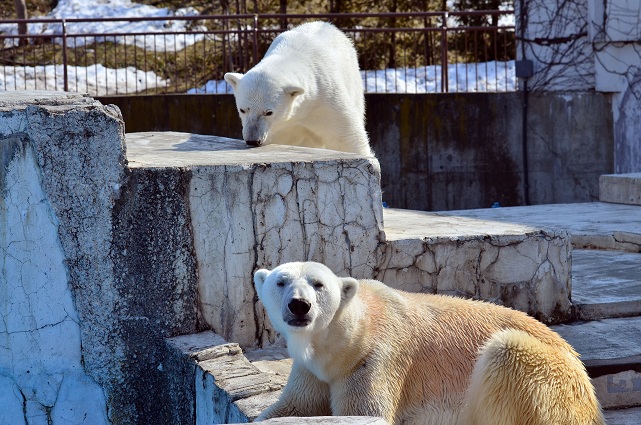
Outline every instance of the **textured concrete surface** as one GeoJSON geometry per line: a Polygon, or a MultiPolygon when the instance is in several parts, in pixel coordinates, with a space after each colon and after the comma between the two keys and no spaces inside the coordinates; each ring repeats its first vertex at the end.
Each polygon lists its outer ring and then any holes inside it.
{"type": "Polygon", "coordinates": [[[630,174],[610,174],[600,176],[599,183],[599,201],[604,202],[637,205],[641,205],[641,173],[632,173],[630,174]]]}
{"type": "Polygon", "coordinates": [[[636,407],[634,408],[623,409],[617,410],[606,410],[604,413],[607,425],[639,425],[641,422],[641,407],[636,407]]]}
{"type": "Polygon", "coordinates": [[[641,254],[615,251],[583,250],[572,250],[572,301],[578,309],[578,318],[586,320],[628,316],[641,315],[641,254]]]}
{"type": "Polygon", "coordinates": [[[500,222],[566,230],[571,234],[572,244],[575,248],[606,249],[613,249],[634,252],[641,252],[641,207],[632,205],[626,205],[598,202],[586,203],[537,205],[522,207],[495,208],[468,210],[448,211],[447,215],[476,218],[500,222]]]}
{"type": "Polygon", "coordinates": [[[566,339],[581,355],[582,361],[589,367],[618,364],[624,364],[628,362],[641,360],[641,317],[632,317],[628,318],[616,318],[568,324],[554,325],[553,329],[566,339]]]}
{"type": "Polygon", "coordinates": [[[195,425],[209,425],[219,423],[243,423],[251,421],[263,410],[276,400],[287,380],[286,376],[263,372],[247,360],[238,344],[228,342],[211,331],[196,334],[173,337],[166,340],[167,344],[173,348],[174,362],[182,359],[191,363],[192,367],[190,390],[195,393],[195,425]]]}
{"type": "Polygon", "coordinates": [[[560,230],[481,219],[452,216],[447,213],[432,213],[404,210],[384,209],[386,242],[381,248],[382,254],[376,278],[393,287],[411,292],[443,293],[489,300],[527,312],[545,322],[558,322],[571,317],[570,290],[570,244],[568,235],[560,230]]]}
{"type": "Polygon", "coordinates": [[[1,220],[0,315],[0,393],[9,395],[0,411],[0,423],[24,424],[47,423],[58,424],[107,423],[106,401],[120,354],[113,350],[121,337],[117,334],[108,334],[115,321],[113,313],[116,295],[112,260],[106,255],[112,247],[112,223],[111,209],[119,196],[124,177],[123,124],[116,109],[103,106],[92,99],[78,95],[46,92],[7,92],[0,97],[0,168],[1,220]]]}
{"type": "Polygon", "coordinates": [[[127,145],[127,155],[130,168],[138,168],[142,167],[153,168],[209,166],[227,165],[231,166],[261,164],[275,164],[295,162],[308,163],[314,161],[324,162],[329,161],[343,162],[350,159],[362,159],[362,157],[351,153],[338,152],[322,149],[303,148],[294,146],[271,145],[258,148],[249,147],[244,141],[222,137],[176,132],[142,132],[138,133],[127,133],[126,137],[127,145]]]}

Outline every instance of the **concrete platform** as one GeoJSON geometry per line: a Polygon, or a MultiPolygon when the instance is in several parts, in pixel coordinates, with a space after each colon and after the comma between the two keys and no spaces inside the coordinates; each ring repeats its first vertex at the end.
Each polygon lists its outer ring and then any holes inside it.
{"type": "Polygon", "coordinates": [[[127,155],[130,168],[151,168],[198,167],[206,166],[263,164],[319,161],[345,162],[351,159],[362,159],[359,155],[322,149],[304,148],[292,146],[274,145],[269,145],[258,148],[248,146],[244,141],[222,137],[176,132],[139,132],[141,133],[126,133],[127,155]]]}
{"type": "Polygon", "coordinates": [[[587,320],[641,315],[641,254],[612,251],[586,250],[572,250],[572,300],[577,308],[578,319],[587,320]]]}
{"type": "Polygon", "coordinates": [[[467,210],[447,211],[447,215],[473,218],[538,227],[563,229],[568,231],[571,235],[572,245],[576,248],[584,248],[610,250],[620,250],[632,252],[641,252],[641,206],[595,202],[587,203],[537,205],[521,207],[509,207],[467,210]]]}
{"type": "Polygon", "coordinates": [[[604,411],[604,415],[606,420],[607,425],[639,425],[641,422],[641,407],[630,408],[617,410],[608,410],[604,411]]]}
{"type": "Polygon", "coordinates": [[[579,353],[594,383],[598,398],[604,408],[620,408],[632,406],[641,406],[641,317],[608,319],[553,326],[554,330],[567,340],[579,353]]]}
{"type": "Polygon", "coordinates": [[[637,205],[641,205],[641,173],[631,173],[629,174],[612,174],[600,176],[599,183],[599,201],[604,202],[637,205]]]}
{"type": "Polygon", "coordinates": [[[570,239],[565,231],[532,225],[456,216],[445,213],[433,213],[407,210],[383,209],[385,242],[381,247],[381,253],[376,278],[393,287],[411,292],[440,293],[488,300],[524,311],[547,323],[558,323],[571,318],[570,287],[570,239]]]}

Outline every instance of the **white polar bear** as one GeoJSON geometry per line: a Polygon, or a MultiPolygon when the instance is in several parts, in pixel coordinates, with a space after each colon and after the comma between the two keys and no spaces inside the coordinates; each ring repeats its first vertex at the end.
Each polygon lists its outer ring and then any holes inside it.
{"type": "Polygon", "coordinates": [[[601,409],[584,367],[573,348],[557,334],[541,323],[521,312],[489,303],[438,295],[408,293],[392,289],[377,281],[338,277],[321,263],[285,263],[272,271],[260,269],[254,275],[256,289],[274,326],[285,338],[293,363],[291,374],[279,400],[262,413],[257,420],[286,416],[362,415],[382,417],[391,424],[490,425],[604,425],[601,409]]]}
{"type": "Polygon", "coordinates": [[[310,22],[280,34],[272,43],[262,60],[244,75],[239,73],[226,73],[224,78],[232,86],[243,129],[243,137],[248,145],[257,146],[275,143],[290,145],[322,148],[373,156],[365,128],[365,106],[362,80],[360,75],[356,52],[350,39],[333,25],[323,22],[310,22]]]}

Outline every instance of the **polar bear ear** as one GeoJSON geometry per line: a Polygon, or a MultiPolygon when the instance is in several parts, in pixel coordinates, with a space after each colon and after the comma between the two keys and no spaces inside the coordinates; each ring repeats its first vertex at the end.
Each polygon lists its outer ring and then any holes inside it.
{"type": "Polygon", "coordinates": [[[297,86],[288,86],[284,88],[285,93],[292,97],[293,98],[300,95],[304,94],[305,91],[303,87],[297,86]]]}
{"type": "Polygon", "coordinates": [[[342,302],[346,302],[351,300],[355,296],[357,292],[359,287],[359,283],[356,279],[349,277],[343,277],[345,278],[340,278],[342,282],[342,292],[341,298],[342,302]]]}
{"type": "Polygon", "coordinates": [[[260,296],[263,284],[265,281],[270,272],[270,270],[264,269],[258,269],[254,274],[254,283],[257,291],[260,296]]]}
{"type": "Polygon", "coordinates": [[[231,85],[234,90],[236,89],[238,83],[243,76],[243,74],[239,73],[235,73],[229,72],[224,75],[224,80],[231,85]]]}

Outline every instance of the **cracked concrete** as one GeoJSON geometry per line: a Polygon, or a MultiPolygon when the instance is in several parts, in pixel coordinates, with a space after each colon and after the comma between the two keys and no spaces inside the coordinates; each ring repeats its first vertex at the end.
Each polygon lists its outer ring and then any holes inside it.
{"type": "Polygon", "coordinates": [[[94,379],[86,374],[82,364],[81,325],[72,292],[66,253],[59,239],[59,221],[49,200],[48,192],[41,173],[40,151],[30,128],[34,121],[28,112],[21,116],[20,112],[3,110],[0,105],[0,119],[9,115],[10,126],[17,133],[7,136],[6,127],[0,125],[0,132],[5,135],[0,141],[3,163],[0,169],[1,211],[1,251],[0,332],[0,391],[3,395],[0,410],[0,423],[25,424],[81,424],[89,422],[99,424],[107,424],[106,402],[103,390],[94,379]]]}
{"type": "Polygon", "coordinates": [[[564,231],[550,228],[508,223],[485,219],[451,216],[447,213],[430,213],[404,210],[384,209],[386,242],[381,248],[382,255],[376,278],[393,287],[412,292],[441,293],[488,300],[524,311],[547,323],[563,321],[571,317],[570,287],[570,268],[571,264],[569,235],[564,231]]]}

